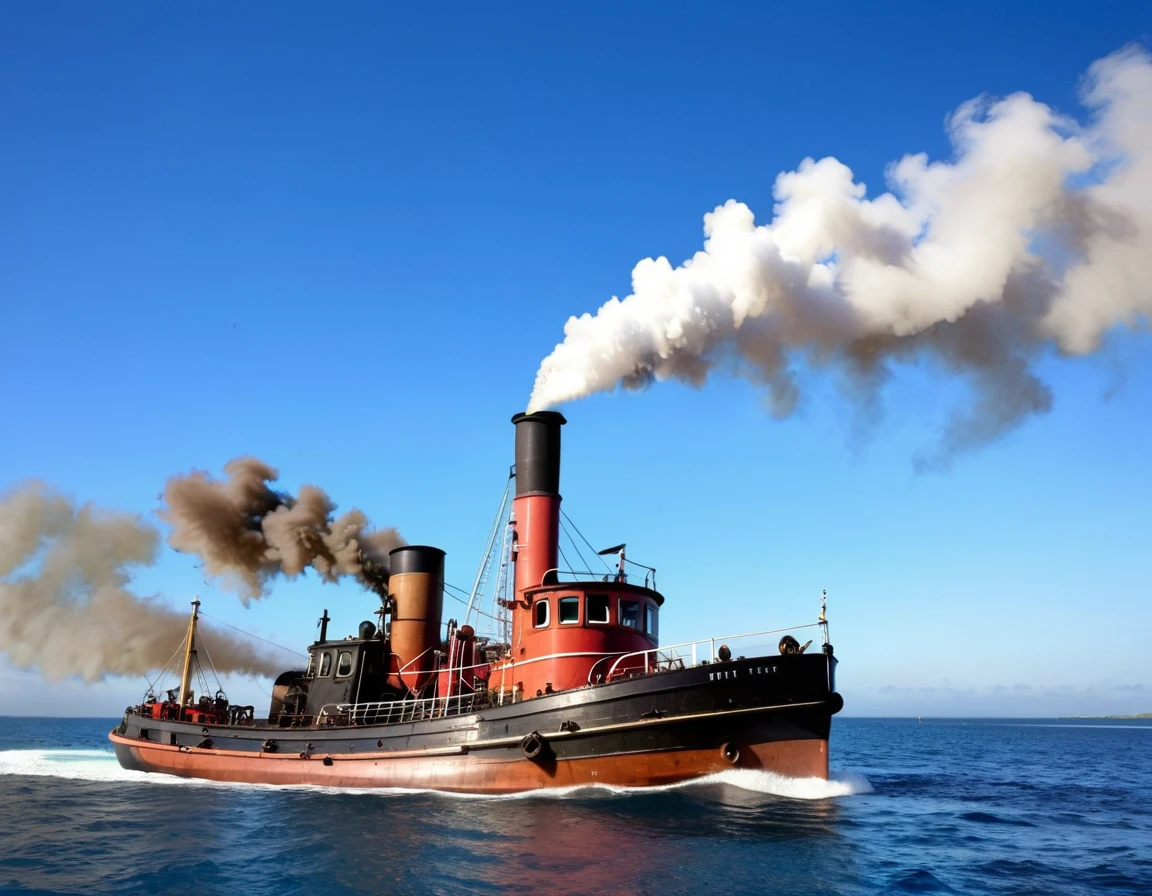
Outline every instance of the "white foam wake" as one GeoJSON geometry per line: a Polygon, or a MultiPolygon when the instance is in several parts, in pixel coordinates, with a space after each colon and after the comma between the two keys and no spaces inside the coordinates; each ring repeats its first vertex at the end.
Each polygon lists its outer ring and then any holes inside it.
{"type": "Polygon", "coordinates": [[[736,787],[748,791],[798,800],[816,800],[843,797],[873,792],[873,787],[865,777],[856,773],[832,771],[828,780],[814,777],[793,778],[766,771],[731,769],[710,775],[666,785],[637,787],[610,785],[595,785],[553,788],[510,795],[524,799],[539,796],[564,796],[592,791],[602,791],[619,794],[633,794],[674,791],[720,784],[736,787]]]}
{"type": "Polygon", "coordinates": [[[813,777],[805,778],[792,778],[765,771],[732,769],[688,784],[708,782],[726,784],[747,790],[794,799],[807,800],[817,800],[873,793],[873,785],[861,774],[845,771],[831,771],[828,780],[813,777]]]}
{"type": "Polygon", "coordinates": [[[622,795],[661,792],[721,784],[749,791],[798,800],[817,800],[844,797],[874,792],[871,783],[861,774],[844,771],[832,771],[828,780],[817,778],[792,778],[766,771],[732,769],[696,779],[661,786],[633,787],[610,785],[584,785],[541,789],[497,796],[482,794],[459,794],[424,789],[418,790],[394,788],[339,788],[311,785],[294,785],[289,788],[274,785],[225,783],[128,770],[121,767],[112,751],[92,750],[0,750],[0,775],[48,777],[98,782],[256,789],[296,789],[335,794],[353,792],[389,796],[410,796],[421,792],[447,797],[490,799],[517,799],[562,798],[597,792],[622,795]]]}
{"type": "Polygon", "coordinates": [[[149,777],[143,773],[122,768],[111,750],[40,750],[16,750],[0,751],[0,775],[50,777],[103,782],[139,781],[149,777]]]}

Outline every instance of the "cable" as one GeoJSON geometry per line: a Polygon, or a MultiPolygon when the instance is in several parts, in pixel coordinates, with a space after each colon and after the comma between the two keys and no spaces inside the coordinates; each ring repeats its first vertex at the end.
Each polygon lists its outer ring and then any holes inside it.
{"type": "Polygon", "coordinates": [[[568,528],[562,521],[561,524],[561,530],[563,534],[567,535],[571,545],[580,559],[583,566],[589,567],[588,571],[590,572],[590,565],[579,549],[579,547],[568,528]]]}
{"type": "Polygon", "coordinates": [[[146,675],[143,676],[148,684],[148,691],[154,693],[156,685],[168,672],[174,660],[183,648],[186,639],[184,639],[176,649],[169,659],[159,671],[154,679],[150,681],[146,675]]]}
{"type": "Polygon", "coordinates": [[[563,559],[564,563],[568,570],[570,572],[574,571],[573,567],[571,563],[566,556],[561,546],[557,542],[557,547],[561,557],[563,559]]]}
{"type": "Polygon", "coordinates": [[[210,668],[216,683],[216,691],[222,691],[220,684],[219,676],[216,670],[207,647],[206,641],[202,638],[201,641],[201,647],[203,650],[208,661],[209,668],[210,668]]]}
{"type": "Polygon", "coordinates": [[[201,611],[199,615],[204,618],[211,619],[215,622],[240,633],[246,636],[270,645],[286,652],[291,653],[297,656],[306,656],[306,654],[294,649],[288,648],[265,639],[248,632],[201,611]]]}
{"type": "MultiPolygon", "coordinates": [[[[472,612],[496,622],[500,621],[499,617],[486,613],[474,607],[472,612]]],[[[467,601],[452,594],[446,592],[446,596],[458,602],[467,606],[467,601]]],[[[467,594],[465,590],[444,582],[445,589],[451,588],[452,590],[467,594]]]]}
{"type": "Polygon", "coordinates": [[[595,555],[599,557],[609,571],[613,571],[611,566],[599,553],[583,535],[568,516],[565,511],[561,507],[561,513],[563,517],[573,528],[584,542],[595,555]]]}

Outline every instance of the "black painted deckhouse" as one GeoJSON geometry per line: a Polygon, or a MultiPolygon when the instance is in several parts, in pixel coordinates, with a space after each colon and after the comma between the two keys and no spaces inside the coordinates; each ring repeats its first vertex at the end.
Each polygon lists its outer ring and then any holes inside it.
{"type": "Polygon", "coordinates": [[[506,498],[489,538],[488,553],[498,570],[492,635],[479,637],[470,621],[443,624],[444,552],[430,546],[404,546],[391,552],[389,574],[379,589],[381,624],[362,622],[354,635],[330,639],[327,610],[304,670],[286,671],[275,680],[267,718],[257,718],[253,707],[231,705],[222,693],[197,698],[190,687],[196,651],[198,602],[194,602],[186,639],[183,679],[166,700],[151,696],[129,710],[110,737],[121,765],[130,769],[223,781],[351,787],[402,787],[497,793],[548,787],[598,784],[645,786],[676,782],[733,768],[769,770],[786,776],[827,778],[830,719],[841,707],[824,605],[814,623],[661,647],[657,633],[665,598],[655,588],[655,571],[626,559],[624,544],[607,550],[618,562],[596,573],[560,570],[560,439],[564,417],[554,411],[515,415],[515,492],[508,515],[506,498]],[[817,628],[820,647],[810,652],[796,635],[817,628]]]}

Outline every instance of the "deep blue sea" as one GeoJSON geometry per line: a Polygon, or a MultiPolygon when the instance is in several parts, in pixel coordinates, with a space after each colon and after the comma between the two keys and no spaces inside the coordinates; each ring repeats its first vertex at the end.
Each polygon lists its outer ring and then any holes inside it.
{"type": "Polygon", "coordinates": [[[122,771],[104,739],[117,720],[0,718],[0,894],[484,894],[853,894],[910,893],[1010,894],[1152,894],[1152,721],[834,719],[831,782],[785,780],[764,773],[731,771],[705,782],[645,792],[596,788],[496,798],[393,791],[378,792],[221,785],[122,771]]]}

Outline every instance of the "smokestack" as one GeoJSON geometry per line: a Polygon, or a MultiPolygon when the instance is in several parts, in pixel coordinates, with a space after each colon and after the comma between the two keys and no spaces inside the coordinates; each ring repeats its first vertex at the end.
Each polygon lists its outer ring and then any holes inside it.
{"type": "Polygon", "coordinates": [[[515,586],[518,600],[525,589],[541,585],[557,566],[560,504],[559,484],[560,470],[561,426],[567,422],[561,413],[551,411],[513,415],[512,422],[516,427],[515,448],[516,490],[513,508],[516,521],[514,549],[516,553],[515,586]]]}
{"type": "Polygon", "coordinates": [[[419,692],[433,677],[434,656],[433,651],[439,647],[443,597],[444,565],[445,552],[437,548],[418,545],[410,545],[394,549],[389,554],[390,571],[389,594],[393,604],[390,643],[391,654],[389,684],[419,692]]]}

